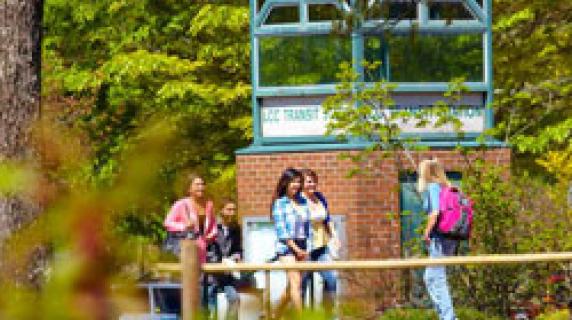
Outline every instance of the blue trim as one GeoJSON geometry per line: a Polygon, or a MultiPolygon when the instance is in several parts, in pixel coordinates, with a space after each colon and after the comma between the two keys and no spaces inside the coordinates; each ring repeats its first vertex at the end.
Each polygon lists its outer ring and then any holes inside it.
{"type": "MultiPolygon", "coordinates": [[[[258,146],[252,145],[246,148],[240,149],[234,152],[237,155],[259,154],[280,153],[303,152],[342,151],[355,150],[362,150],[371,145],[367,143],[359,143],[343,144],[305,144],[258,146]]],[[[422,146],[434,148],[444,148],[448,149],[455,148],[459,146],[473,148],[479,147],[483,145],[475,141],[463,141],[459,142],[449,141],[423,141],[418,143],[419,146],[422,146]]],[[[491,140],[484,143],[484,146],[491,148],[508,148],[507,144],[496,140],[491,140]]]]}
{"type": "MultiPolygon", "coordinates": [[[[335,84],[321,84],[317,85],[286,86],[270,87],[262,87],[254,88],[258,97],[289,96],[301,96],[324,95],[336,94],[337,92],[335,84]]],[[[407,82],[390,82],[396,85],[396,88],[392,92],[446,92],[449,87],[449,83],[425,83],[421,82],[417,83],[407,82]]],[[[488,92],[490,88],[485,82],[466,82],[465,85],[469,92],[488,92]]],[[[366,84],[367,87],[372,87],[373,83],[371,84],[366,84]]],[[[253,68],[257,69],[254,65],[253,68]]]]}
{"type": "Polygon", "coordinates": [[[262,142],[264,145],[281,144],[302,144],[325,143],[340,143],[340,140],[334,136],[297,136],[293,137],[262,137],[262,142]]]}
{"type": "MultiPolygon", "coordinates": [[[[273,8],[283,6],[297,6],[300,4],[300,0],[267,0],[262,7],[258,13],[254,16],[255,26],[259,27],[265,22],[271,12],[273,8]]],[[[251,10],[252,13],[255,10],[251,10]]]]}
{"type": "MultiPolygon", "coordinates": [[[[415,19],[411,21],[399,21],[391,30],[391,34],[408,34],[413,31],[420,34],[466,34],[477,33],[481,34],[485,32],[487,28],[485,24],[477,21],[457,20],[453,20],[449,22],[445,20],[430,20],[420,26],[415,19]]],[[[266,25],[257,26],[254,31],[254,35],[259,36],[296,36],[309,35],[330,34],[334,31],[332,22],[309,22],[304,24],[296,23],[290,23],[266,25]]],[[[364,34],[382,34],[379,26],[385,23],[383,19],[376,21],[369,21],[364,23],[358,32],[364,34]]]]}
{"type": "Polygon", "coordinates": [[[489,129],[494,127],[494,112],[493,108],[494,96],[494,83],[493,60],[493,49],[492,20],[492,0],[484,0],[483,4],[486,6],[486,17],[487,31],[483,38],[484,38],[485,69],[485,82],[487,83],[486,114],[485,128],[489,129]]]}
{"type": "MultiPolygon", "coordinates": [[[[262,145],[274,145],[297,144],[313,144],[317,143],[324,144],[344,144],[337,136],[296,136],[294,137],[262,137],[261,139],[262,145]]],[[[450,141],[454,142],[458,141],[458,135],[455,133],[447,132],[443,133],[433,132],[421,132],[419,133],[402,133],[399,137],[403,139],[418,138],[418,142],[437,141],[450,141]]],[[[479,137],[482,133],[480,132],[464,132],[462,141],[472,141],[479,137]]],[[[368,141],[361,139],[358,142],[363,143],[368,141]]],[[[358,141],[359,140],[350,140],[350,144],[358,141]]]]}
{"type": "Polygon", "coordinates": [[[335,84],[327,84],[325,85],[317,85],[295,86],[268,87],[259,87],[256,94],[260,97],[289,96],[301,96],[324,95],[328,95],[337,93],[335,84]]]}
{"type": "Polygon", "coordinates": [[[250,0],[250,26],[251,60],[251,70],[252,92],[251,103],[252,107],[253,127],[253,145],[257,145],[261,144],[261,129],[260,109],[257,98],[257,90],[259,82],[259,72],[258,68],[259,64],[259,52],[258,39],[252,35],[255,27],[255,21],[254,19],[256,7],[256,0],[250,0]]]}
{"type": "Polygon", "coordinates": [[[358,81],[363,83],[364,79],[364,69],[363,65],[364,53],[364,38],[362,34],[355,32],[351,33],[352,57],[352,67],[354,71],[358,74],[358,81]]]}
{"type": "Polygon", "coordinates": [[[264,36],[291,36],[314,35],[326,35],[331,34],[333,30],[333,26],[332,22],[309,22],[304,25],[298,24],[285,24],[265,25],[258,27],[254,30],[254,35],[259,37],[264,36]]]}
{"type": "MultiPolygon", "coordinates": [[[[352,42],[352,69],[356,72],[358,76],[356,80],[358,82],[353,84],[352,88],[352,92],[358,91],[358,85],[364,82],[364,68],[363,64],[364,56],[364,39],[363,35],[357,32],[352,32],[351,36],[352,42]]],[[[362,138],[355,136],[350,136],[348,140],[352,143],[357,143],[361,142],[362,138]]],[[[357,108],[357,101],[356,106],[357,108]]]]}
{"type": "Polygon", "coordinates": [[[300,13],[299,12],[300,18],[300,23],[301,25],[305,25],[310,21],[310,17],[308,11],[308,5],[305,0],[300,0],[300,5],[298,9],[300,13]]]}
{"type": "MultiPolygon", "coordinates": [[[[458,134],[451,132],[445,132],[441,133],[435,132],[421,132],[419,133],[404,133],[400,134],[400,138],[419,138],[419,142],[428,141],[440,141],[444,140],[451,141],[456,141],[458,138],[458,134]]],[[[467,141],[474,140],[480,136],[483,132],[463,132],[463,141],[467,141]]]]}
{"type": "MultiPolygon", "coordinates": [[[[391,34],[408,34],[413,31],[420,34],[459,34],[482,33],[486,31],[486,25],[478,21],[464,20],[453,20],[449,21],[445,20],[429,20],[422,24],[420,24],[415,20],[403,20],[398,22],[395,26],[390,29],[391,34]]],[[[374,21],[365,21],[360,31],[366,33],[381,33],[379,26],[386,22],[383,20],[378,20],[374,21]]]]}
{"type": "Polygon", "coordinates": [[[385,60],[382,62],[384,63],[385,75],[384,79],[386,80],[391,79],[391,64],[389,43],[384,36],[382,39],[382,44],[383,56],[385,60]]]}
{"type": "Polygon", "coordinates": [[[252,122],[253,130],[253,144],[255,145],[259,145],[263,143],[262,140],[263,136],[262,135],[262,131],[261,110],[260,105],[258,101],[258,98],[253,94],[252,102],[253,104],[253,124],[252,122]]]}
{"type": "MultiPolygon", "coordinates": [[[[417,83],[407,82],[389,82],[398,86],[392,91],[397,92],[446,92],[448,89],[450,84],[445,82],[440,83],[438,82],[421,82],[417,83]]],[[[464,85],[469,92],[487,92],[487,87],[486,83],[482,82],[465,82],[464,85]]]]}
{"type": "Polygon", "coordinates": [[[483,11],[482,9],[475,0],[464,0],[464,2],[466,6],[469,10],[476,18],[482,22],[486,22],[486,16],[487,16],[483,11]]]}
{"type": "Polygon", "coordinates": [[[426,25],[429,20],[429,10],[427,2],[427,0],[422,0],[418,2],[417,13],[418,11],[417,16],[419,25],[426,25]]]}
{"type": "Polygon", "coordinates": [[[308,5],[305,0],[300,0],[299,10],[300,22],[303,25],[307,24],[309,21],[309,12],[308,5]]]}
{"type": "Polygon", "coordinates": [[[268,15],[270,11],[270,6],[271,2],[270,1],[266,1],[260,9],[261,10],[253,15],[256,9],[255,7],[250,10],[252,18],[251,19],[251,23],[255,28],[251,29],[254,30],[261,25],[268,15]]]}

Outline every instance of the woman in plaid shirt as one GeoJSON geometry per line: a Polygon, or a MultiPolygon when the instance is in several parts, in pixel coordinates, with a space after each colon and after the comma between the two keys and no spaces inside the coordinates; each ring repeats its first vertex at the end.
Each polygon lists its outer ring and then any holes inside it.
{"type": "MultiPolygon", "coordinates": [[[[276,250],[280,262],[287,263],[306,260],[308,256],[308,245],[307,241],[310,236],[310,213],[306,201],[300,194],[302,176],[300,172],[292,168],[288,168],[282,174],[277,185],[273,198],[272,207],[272,218],[274,222],[277,236],[276,250]]],[[[288,285],[286,290],[283,294],[277,310],[279,316],[289,301],[293,302],[296,311],[301,311],[302,307],[301,290],[301,275],[300,271],[293,270],[287,272],[288,280],[288,285]]]]}

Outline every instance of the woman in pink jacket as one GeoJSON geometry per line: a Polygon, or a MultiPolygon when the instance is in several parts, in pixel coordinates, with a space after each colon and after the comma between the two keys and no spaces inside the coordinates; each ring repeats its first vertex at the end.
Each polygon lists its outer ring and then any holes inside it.
{"type": "Polygon", "coordinates": [[[179,256],[180,252],[180,247],[178,243],[181,239],[187,238],[196,239],[199,247],[199,255],[201,263],[205,263],[207,255],[207,246],[215,241],[217,232],[216,219],[213,210],[213,203],[205,195],[205,183],[202,177],[195,174],[191,174],[188,179],[189,183],[188,196],[179,200],[174,203],[164,221],[164,226],[168,233],[168,239],[167,243],[171,243],[169,250],[179,256]]]}
{"type": "MultiPolygon", "coordinates": [[[[217,255],[213,250],[206,250],[212,244],[211,249],[216,247],[214,244],[217,233],[217,228],[216,219],[213,210],[213,202],[205,197],[205,184],[204,180],[201,176],[194,174],[190,174],[188,179],[189,183],[188,196],[175,202],[165,219],[164,226],[169,234],[166,243],[166,249],[179,256],[180,254],[180,240],[187,238],[197,240],[200,262],[218,262],[207,259],[207,255],[217,255]]],[[[208,309],[209,318],[214,317],[216,310],[216,285],[215,278],[210,275],[203,275],[201,280],[202,306],[208,309]]]]}

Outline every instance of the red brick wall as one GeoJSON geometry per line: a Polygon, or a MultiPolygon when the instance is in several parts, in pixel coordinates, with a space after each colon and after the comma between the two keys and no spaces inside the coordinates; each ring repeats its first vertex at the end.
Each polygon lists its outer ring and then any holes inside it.
{"type": "MultiPolygon", "coordinates": [[[[389,214],[399,212],[399,170],[413,169],[405,156],[401,155],[397,162],[394,157],[382,159],[372,159],[366,164],[371,170],[368,176],[358,175],[350,179],[346,177],[350,169],[355,166],[350,160],[339,160],[340,151],[329,152],[281,153],[258,155],[238,155],[237,160],[238,203],[242,215],[269,215],[271,196],[281,173],[286,167],[311,168],[319,174],[319,188],[328,198],[331,214],[346,215],[347,250],[350,259],[375,259],[400,257],[400,232],[399,221],[389,214]]],[[[451,149],[414,152],[413,156],[416,162],[424,158],[436,157],[441,161],[447,171],[462,171],[467,163],[466,158],[451,149]]],[[[511,149],[503,148],[484,150],[484,159],[493,166],[510,165],[511,149]]]]}

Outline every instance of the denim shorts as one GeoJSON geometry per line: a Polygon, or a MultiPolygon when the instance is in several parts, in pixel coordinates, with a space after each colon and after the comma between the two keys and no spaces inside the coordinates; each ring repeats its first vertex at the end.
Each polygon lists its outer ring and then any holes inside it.
{"type": "MultiPolygon", "coordinates": [[[[307,243],[306,239],[294,239],[295,244],[301,249],[304,250],[308,249],[307,248],[307,243]]],[[[278,257],[292,255],[290,256],[295,256],[295,254],[293,250],[288,245],[288,248],[286,252],[280,253],[277,254],[278,257]]]]}

